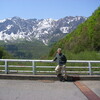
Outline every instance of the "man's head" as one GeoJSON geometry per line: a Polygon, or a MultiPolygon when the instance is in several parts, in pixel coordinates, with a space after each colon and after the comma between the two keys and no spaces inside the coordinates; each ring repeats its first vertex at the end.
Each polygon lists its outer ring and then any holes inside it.
{"type": "Polygon", "coordinates": [[[62,53],[61,52],[61,48],[58,48],[57,51],[58,54],[62,53]]]}

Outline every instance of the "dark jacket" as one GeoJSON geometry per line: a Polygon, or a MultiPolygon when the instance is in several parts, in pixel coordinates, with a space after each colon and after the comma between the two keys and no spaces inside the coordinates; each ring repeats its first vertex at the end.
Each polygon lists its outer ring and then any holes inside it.
{"type": "Polygon", "coordinates": [[[64,56],[61,52],[60,54],[57,53],[53,61],[56,61],[58,65],[62,65],[66,64],[67,60],[65,56],[65,54],[64,56]]]}

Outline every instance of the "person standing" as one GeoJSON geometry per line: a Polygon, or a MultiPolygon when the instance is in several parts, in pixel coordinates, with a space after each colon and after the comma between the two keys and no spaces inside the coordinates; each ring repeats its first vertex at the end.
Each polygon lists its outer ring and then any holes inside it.
{"type": "Polygon", "coordinates": [[[62,55],[62,51],[61,48],[58,48],[57,51],[57,53],[54,59],[53,58],[53,62],[57,62],[58,65],[56,66],[55,70],[57,74],[57,78],[58,77],[60,81],[65,81],[65,78],[61,75],[64,73],[62,73],[63,71],[66,76],[66,68],[65,70],[67,59],[66,57],[63,53],[62,55]]]}

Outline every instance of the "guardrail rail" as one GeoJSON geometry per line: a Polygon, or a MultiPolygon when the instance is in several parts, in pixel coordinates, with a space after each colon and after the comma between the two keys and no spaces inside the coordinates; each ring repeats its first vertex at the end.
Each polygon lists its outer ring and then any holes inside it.
{"type": "MultiPolygon", "coordinates": [[[[36,73],[37,72],[56,72],[54,71],[48,71],[50,70],[46,71],[36,71],[36,68],[55,68],[55,66],[36,66],[36,64],[34,63],[38,62],[49,63],[53,63],[52,60],[33,60],[19,59],[0,59],[0,62],[4,62],[4,65],[0,65],[0,68],[3,67],[4,67],[4,70],[2,70],[0,69],[0,72],[4,72],[6,74],[10,73],[8,72],[12,72],[15,70],[8,70],[9,67],[29,67],[33,69],[30,71],[25,70],[27,71],[25,71],[23,70],[18,72],[32,72],[34,76],[36,73]],[[11,65],[7,64],[10,62],[31,62],[31,66],[23,66],[11,65]]],[[[71,74],[76,73],[88,73],[90,75],[94,74],[92,73],[99,74],[100,74],[100,66],[95,66],[95,67],[91,65],[94,63],[100,63],[100,61],[95,61],[91,60],[93,61],[89,60],[68,60],[67,63],[85,63],[88,65],[86,66],[80,66],[82,67],[78,66],[66,66],[66,69],[70,68],[74,69],[72,68],[76,69],[74,68],[84,68],[82,69],[86,68],[89,70],[87,71],[71,71],[67,70],[67,73],[73,73],[71,74]],[[98,71],[94,71],[93,73],[92,68],[98,68],[99,70],[98,71]]],[[[17,70],[16,70],[17,72],[19,71],[17,70]]]]}

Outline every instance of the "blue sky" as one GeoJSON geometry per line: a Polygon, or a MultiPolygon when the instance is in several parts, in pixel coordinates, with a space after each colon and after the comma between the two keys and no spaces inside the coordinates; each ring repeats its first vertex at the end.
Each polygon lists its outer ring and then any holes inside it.
{"type": "Polygon", "coordinates": [[[42,19],[43,18],[50,18],[57,19],[62,18],[66,16],[83,16],[87,17],[91,16],[91,15],[94,11],[95,10],[100,6],[100,0],[0,0],[0,19],[8,18],[16,16],[27,19],[32,18],[42,19]]]}

